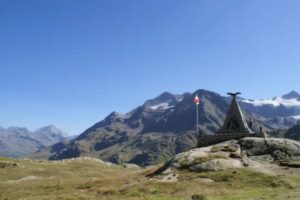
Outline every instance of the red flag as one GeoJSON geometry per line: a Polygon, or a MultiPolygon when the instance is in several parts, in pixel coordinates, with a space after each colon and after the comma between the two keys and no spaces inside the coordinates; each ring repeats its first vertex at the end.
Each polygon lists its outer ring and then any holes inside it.
{"type": "Polygon", "coordinates": [[[200,102],[200,100],[197,95],[196,95],[193,101],[194,101],[194,103],[198,105],[200,102]]]}

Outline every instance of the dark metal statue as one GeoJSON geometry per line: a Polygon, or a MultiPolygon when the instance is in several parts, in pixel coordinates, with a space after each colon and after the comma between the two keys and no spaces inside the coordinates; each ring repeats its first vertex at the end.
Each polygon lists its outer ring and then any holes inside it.
{"type": "Polygon", "coordinates": [[[232,93],[231,92],[227,93],[227,94],[233,97],[237,97],[236,96],[241,94],[241,92],[232,93]]]}

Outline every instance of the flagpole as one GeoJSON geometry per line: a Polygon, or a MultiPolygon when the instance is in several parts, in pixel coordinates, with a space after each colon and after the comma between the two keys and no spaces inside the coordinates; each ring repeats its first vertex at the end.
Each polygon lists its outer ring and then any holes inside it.
{"type": "Polygon", "coordinates": [[[198,129],[199,125],[197,124],[199,123],[198,116],[198,103],[196,103],[196,134],[198,135],[199,130],[198,129]]]}
{"type": "Polygon", "coordinates": [[[193,100],[196,105],[196,134],[198,138],[199,136],[199,118],[198,114],[199,110],[198,112],[198,106],[200,102],[200,101],[197,94],[196,94],[195,98],[193,99],[195,100],[193,100]]]}

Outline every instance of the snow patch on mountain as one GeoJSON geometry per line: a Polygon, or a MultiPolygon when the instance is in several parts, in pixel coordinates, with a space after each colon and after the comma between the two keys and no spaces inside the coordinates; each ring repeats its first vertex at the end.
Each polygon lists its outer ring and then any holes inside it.
{"type": "Polygon", "coordinates": [[[300,115],[296,115],[291,117],[294,119],[299,120],[300,120],[300,115]]]}
{"type": "Polygon", "coordinates": [[[168,109],[173,107],[175,106],[169,106],[169,103],[162,103],[148,107],[153,110],[163,110],[168,109]]]}
{"type": "Polygon", "coordinates": [[[296,99],[286,99],[278,97],[272,99],[258,100],[249,100],[245,99],[241,100],[242,102],[252,104],[255,106],[258,106],[271,105],[275,107],[281,106],[281,105],[289,107],[293,107],[298,106],[300,107],[300,101],[296,99]]]}

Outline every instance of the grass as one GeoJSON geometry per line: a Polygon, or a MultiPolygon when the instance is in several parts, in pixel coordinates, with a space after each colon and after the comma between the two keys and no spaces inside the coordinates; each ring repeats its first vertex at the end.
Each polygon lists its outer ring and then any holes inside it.
{"type": "Polygon", "coordinates": [[[145,169],[127,169],[116,166],[110,167],[102,164],[85,161],[59,162],[41,162],[26,160],[13,160],[4,158],[0,158],[0,162],[6,161],[17,163],[17,166],[8,166],[0,169],[0,199],[12,200],[17,199],[27,200],[59,199],[63,200],[72,199],[78,200],[85,199],[117,200],[121,199],[136,200],[140,199],[151,200],[191,200],[193,196],[201,199],[216,200],[223,199],[227,200],[242,199],[300,199],[300,175],[272,176],[249,170],[227,170],[216,172],[196,173],[185,170],[178,171],[179,175],[179,181],[172,183],[166,183],[150,180],[144,176],[154,170],[153,168],[145,169]],[[198,180],[202,178],[214,179],[214,183],[205,183],[198,180]]]}

